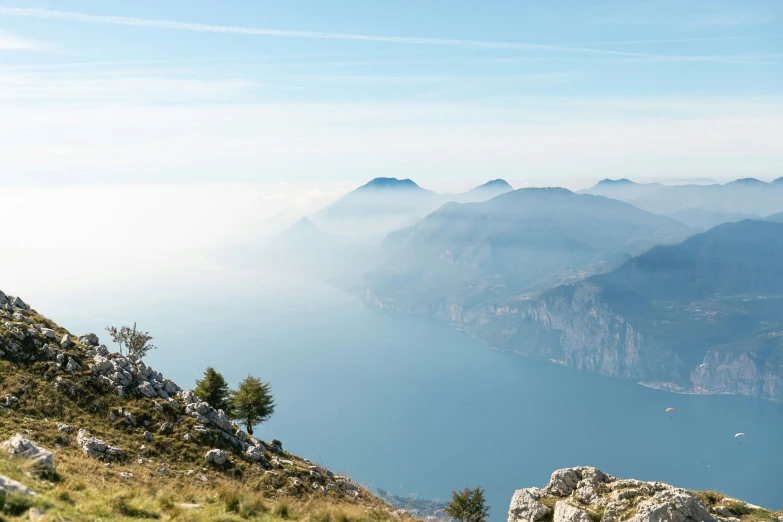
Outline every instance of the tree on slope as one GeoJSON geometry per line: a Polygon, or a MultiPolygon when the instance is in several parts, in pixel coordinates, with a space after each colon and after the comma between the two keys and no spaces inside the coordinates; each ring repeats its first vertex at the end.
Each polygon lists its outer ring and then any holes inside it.
{"type": "Polygon", "coordinates": [[[209,367],[205,370],[203,379],[197,379],[194,392],[197,397],[206,402],[216,409],[220,409],[227,413],[230,409],[229,404],[229,399],[231,392],[226,381],[221,373],[217,372],[213,367],[209,367]]]}
{"type": "Polygon", "coordinates": [[[275,405],[273,396],[271,392],[271,385],[255,377],[249,376],[241,382],[236,390],[232,392],[229,400],[230,416],[234,419],[244,424],[248,434],[253,435],[253,426],[268,420],[274,412],[275,405]]]}
{"type": "Polygon", "coordinates": [[[148,342],[154,338],[147,332],[142,332],[137,330],[135,321],[132,328],[123,325],[121,328],[113,327],[105,327],[110,334],[114,342],[118,344],[120,348],[120,353],[123,354],[123,346],[128,355],[134,356],[140,359],[144,357],[151,350],[157,348],[148,342]]]}
{"type": "Polygon", "coordinates": [[[452,491],[452,499],[446,506],[445,510],[448,515],[461,522],[486,522],[490,507],[485,505],[484,489],[480,487],[473,489],[466,488],[461,491],[452,491]]]}

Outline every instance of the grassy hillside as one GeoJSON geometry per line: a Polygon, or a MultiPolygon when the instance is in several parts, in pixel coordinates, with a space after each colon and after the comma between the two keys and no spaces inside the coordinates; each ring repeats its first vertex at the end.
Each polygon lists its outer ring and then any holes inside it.
{"type": "Polygon", "coordinates": [[[31,309],[18,309],[0,292],[0,333],[0,443],[17,433],[54,453],[54,472],[41,472],[27,459],[9,456],[0,448],[0,521],[29,520],[31,508],[42,510],[44,521],[135,520],[144,519],[226,521],[253,520],[312,520],[322,522],[399,519],[391,507],[353,482],[273,445],[253,439],[238,431],[237,437],[252,443],[266,458],[252,459],[223,432],[188,416],[181,393],[167,401],[145,397],[131,384],[121,396],[89,367],[95,360],[87,354],[88,346],[72,337],[72,345],[66,348],[60,342],[68,332],[31,309]],[[80,429],[122,450],[120,458],[88,456],[78,442],[80,429]],[[37,495],[29,496],[3,491],[3,481],[17,480],[37,495]],[[204,455],[213,448],[225,451],[229,459],[221,466],[207,462],[204,455]]]}

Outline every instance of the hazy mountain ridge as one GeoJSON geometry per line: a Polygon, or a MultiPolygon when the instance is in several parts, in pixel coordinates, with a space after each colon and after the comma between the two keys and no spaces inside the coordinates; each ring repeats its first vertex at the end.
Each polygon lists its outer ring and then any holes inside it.
{"type": "Polygon", "coordinates": [[[411,285],[396,293],[387,293],[387,286],[375,284],[372,274],[362,296],[371,304],[404,312],[430,316],[454,324],[493,347],[612,376],[667,384],[669,388],[684,391],[741,393],[773,400],[783,400],[783,262],[783,225],[765,221],[747,220],[719,226],[674,245],[658,246],[630,260],[610,272],[540,292],[511,292],[501,296],[467,284],[450,294],[440,294],[422,300],[415,290],[424,288],[435,275],[422,280],[409,277],[404,269],[394,276],[389,286],[409,281],[411,285]]]}
{"type": "Polygon", "coordinates": [[[691,230],[675,220],[650,213],[616,200],[592,195],[579,195],[562,188],[533,188],[512,191],[482,203],[461,204],[453,203],[445,205],[413,226],[388,235],[382,246],[383,263],[365,275],[366,288],[374,298],[420,309],[436,310],[443,302],[467,306],[525,291],[541,290],[563,280],[581,279],[601,270],[605,271],[624,262],[631,254],[641,252],[659,243],[674,242],[690,235],[691,230]]]}
{"type": "Polygon", "coordinates": [[[488,182],[465,193],[457,194],[440,194],[422,188],[410,179],[382,178],[375,178],[314,214],[310,217],[321,230],[353,238],[375,239],[379,242],[388,233],[409,225],[437,209],[444,204],[453,201],[463,202],[482,201],[513,189],[508,183],[499,179],[488,182]]]}
{"type": "Polygon", "coordinates": [[[689,208],[693,208],[725,214],[766,215],[783,211],[783,183],[778,179],[768,183],[754,178],[745,178],[722,184],[700,185],[665,185],[658,183],[636,183],[626,179],[617,181],[605,180],[588,189],[579,192],[583,193],[594,194],[622,200],[649,211],[666,215],[689,208]]]}

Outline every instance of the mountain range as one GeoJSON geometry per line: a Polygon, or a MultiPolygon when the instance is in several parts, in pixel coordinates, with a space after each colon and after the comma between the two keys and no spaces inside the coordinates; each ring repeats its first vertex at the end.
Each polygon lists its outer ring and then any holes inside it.
{"type": "Polygon", "coordinates": [[[493,347],[617,377],[628,378],[679,391],[739,393],[783,401],[783,317],[780,313],[783,295],[783,212],[769,213],[783,204],[783,178],[767,183],[749,178],[725,184],[668,186],[658,183],[638,184],[626,179],[602,181],[587,192],[576,193],[560,188],[512,189],[500,179],[463,194],[439,195],[421,188],[412,181],[379,178],[361,187],[309,219],[305,219],[267,244],[265,259],[321,276],[375,306],[445,320],[493,347]],[[318,220],[349,228],[361,223],[378,233],[348,237],[319,226],[318,220]]]}
{"type": "Polygon", "coordinates": [[[468,204],[448,203],[413,226],[388,235],[381,248],[382,264],[366,274],[366,291],[381,301],[393,300],[427,313],[444,304],[464,306],[520,292],[539,290],[563,281],[607,270],[656,244],[677,241],[691,234],[691,229],[675,220],[647,212],[625,203],[604,197],[577,194],[561,188],[532,188],[513,191],[484,202],[468,204]]]}
{"type": "Polygon", "coordinates": [[[666,185],[659,183],[636,183],[627,179],[614,180],[604,179],[591,188],[581,192],[590,194],[601,195],[625,201],[646,210],[657,213],[670,215],[688,209],[696,209],[721,214],[744,214],[748,216],[759,215],[763,216],[783,211],[783,177],[768,183],[754,178],[743,178],[725,184],[695,185],[666,185]]]}

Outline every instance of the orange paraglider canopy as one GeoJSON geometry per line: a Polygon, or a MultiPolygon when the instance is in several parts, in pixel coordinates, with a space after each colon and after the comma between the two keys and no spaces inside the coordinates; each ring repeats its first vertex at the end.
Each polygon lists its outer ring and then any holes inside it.
{"type": "Polygon", "coordinates": [[[676,408],[672,407],[670,407],[665,410],[668,414],[668,412],[677,411],[676,408]]]}

